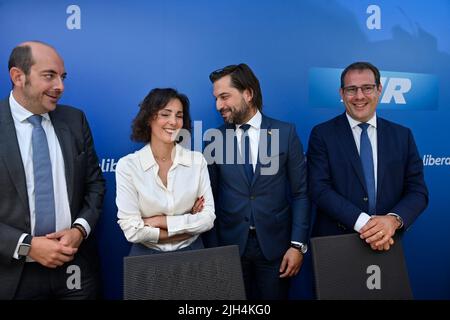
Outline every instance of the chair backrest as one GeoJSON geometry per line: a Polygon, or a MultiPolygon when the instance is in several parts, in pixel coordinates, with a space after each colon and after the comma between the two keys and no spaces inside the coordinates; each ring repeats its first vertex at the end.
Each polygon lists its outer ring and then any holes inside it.
{"type": "Polygon", "coordinates": [[[316,292],[318,299],[348,299],[352,300],[387,299],[413,299],[401,242],[397,237],[395,242],[389,251],[374,251],[361,239],[357,233],[344,235],[312,238],[311,242],[316,292]]]}
{"type": "Polygon", "coordinates": [[[245,292],[241,265],[238,247],[234,245],[221,247],[169,253],[124,257],[124,300],[154,299],[161,300],[245,300],[245,292]]]}

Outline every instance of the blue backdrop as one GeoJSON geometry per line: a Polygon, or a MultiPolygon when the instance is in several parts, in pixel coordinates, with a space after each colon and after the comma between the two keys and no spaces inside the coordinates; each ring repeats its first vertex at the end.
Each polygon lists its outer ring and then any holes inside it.
{"type": "MultiPolygon", "coordinates": [[[[193,120],[202,121],[203,130],[220,125],[222,121],[216,111],[208,74],[213,70],[226,65],[242,62],[248,63],[260,79],[264,98],[264,112],[268,115],[295,123],[306,149],[310,130],[315,124],[330,119],[343,111],[338,94],[340,69],[356,60],[370,61],[381,69],[385,88],[378,115],[412,128],[425,165],[425,176],[430,192],[430,205],[404,238],[407,263],[415,297],[421,299],[450,299],[450,206],[447,189],[450,179],[450,132],[448,123],[450,118],[450,4],[448,0],[416,1],[313,0],[255,1],[230,0],[218,2],[205,0],[103,1],[0,1],[0,60],[3,64],[0,80],[1,97],[9,95],[10,85],[7,69],[7,59],[13,47],[24,40],[42,40],[55,46],[64,59],[68,75],[65,94],[61,102],[82,108],[88,116],[108,188],[102,217],[96,233],[101,251],[104,297],[118,299],[122,296],[122,257],[128,253],[128,245],[116,221],[114,169],[118,159],[137,148],[130,140],[130,124],[138,109],[138,104],[151,88],[172,86],[187,94],[191,100],[193,120]]],[[[311,280],[306,266],[304,272],[295,279],[291,298],[311,298],[311,280]]]]}

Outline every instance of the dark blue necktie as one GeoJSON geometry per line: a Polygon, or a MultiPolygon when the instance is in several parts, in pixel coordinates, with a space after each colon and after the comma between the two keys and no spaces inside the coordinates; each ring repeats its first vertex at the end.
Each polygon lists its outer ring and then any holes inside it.
{"type": "Polygon", "coordinates": [[[33,125],[32,138],[33,162],[35,197],[35,228],[34,235],[38,236],[42,236],[55,231],[55,209],[54,192],[52,174],[52,170],[47,139],[45,132],[41,124],[42,118],[40,115],[33,115],[27,119],[33,125]]]}
{"type": "Polygon", "coordinates": [[[250,142],[249,136],[248,134],[248,130],[251,126],[248,124],[244,124],[240,126],[240,128],[243,132],[242,131],[241,142],[241,155],[243,156],[244,164],[244,170],[247,176],[247,178],[250,184],[252,183],[254,173],[253,171],[253,167],[251,159],[250,142]]]}
{"type": "MultiPolygon", "coordinates": [[[[242,131],[241,142],[241,156],[243,156],[244,164],[244,170],[246,174],[249,184],[251,185],[253,178],[254,173],[253,171],[253,167],[251,159],[251,154],[250,141],[249,137],[248,130],[251,126],[248,124],[244,124],[239,127],[242,131]]],[[[250,226],[254,228],[255,222],[254,224],[253,209],[250,214],[250,226]]]]}
{"type": "Polygon", "coordinates": [[[366,123],[360,123],[359,126],[362,129],[360,139],[360,157],[363,168],[366,184],[368,194],[369,208],[369,214],[371,215],[376,213],[376,193],[375,189],[374,166],[372,147],[368,135],[367,130],[370,124],[366,123]]]}

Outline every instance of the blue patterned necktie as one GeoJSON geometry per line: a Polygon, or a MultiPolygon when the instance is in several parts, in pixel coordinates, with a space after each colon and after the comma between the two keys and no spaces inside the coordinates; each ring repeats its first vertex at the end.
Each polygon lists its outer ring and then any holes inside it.
{"type": "Polygon", "coordinates": [[[373,153],[371,143],[369,139],[367,131],[369,124],[367,123],[360,123],[358,126],[362,129],[360,139],[360,157],[363,168],[366,184],[368,194],[369,206],[369,214],[372,215],[376,213],[376,194],[375,187],[374,168],[373,153]]]}
{"type": "Polygon", "coordinates": [[[27,119],[33,125],[32,138],[33,162],[35,197],[35,227],[34,236],[42,236],[55,231],[55,207],[53,181],[52,174],[52,170],[47,139],[45,132],[41,124],[42,116],[38,115],[33,115],[27,119]]]}

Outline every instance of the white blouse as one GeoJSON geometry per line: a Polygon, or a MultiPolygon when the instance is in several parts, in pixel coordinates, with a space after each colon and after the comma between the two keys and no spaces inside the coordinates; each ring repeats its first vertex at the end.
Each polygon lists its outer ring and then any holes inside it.
{"type": "Polygon", "coordinates": [[[166,188],[158,175],[159,167],[152,153],[151,146],[148,144],[141,149],[120,159],[116,167],[116,202],[118,209],[118,223],[122,229],[127,240],[133,243],[140,243],[150,248],[163,251],[171,251],[183,248],[194,242],[200,234],[212,228],[215,219],[214,204],[206,161],[201,153],[188,150],[177,143],[173,163],[168,172],[166,188]],[[185,233],[193,234],[191,238],[178,242],[162,244],[158,243],[160,229],[144,225],[143,219],[141,219],[162,214],[166,215],[169,236],[185,233]],[[195,214],[190,212],[196,200],[199,196],[204,196],[205,201],[203,210],[195,214]]]}

